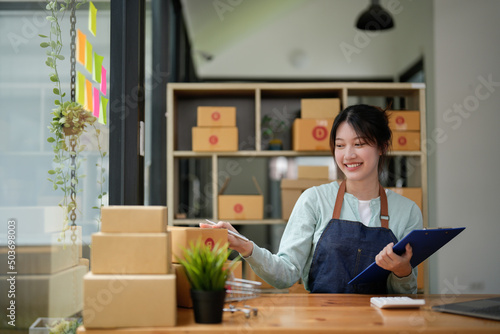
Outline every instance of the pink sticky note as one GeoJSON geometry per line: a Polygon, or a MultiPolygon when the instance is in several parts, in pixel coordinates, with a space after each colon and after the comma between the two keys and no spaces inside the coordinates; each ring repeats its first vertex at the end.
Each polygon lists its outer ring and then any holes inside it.
{"type": "Polygon", "coordinates": [[[93,87],[93,104],[94,106],[93,111],[93,115],[98,118],[99,116],[100,105],[99,96],[99,90],[95,87],[93,87]]]}
{"type": "Polygon", "coordinates": [[[103,65],[101,71],[101,80],[100,87],[101,93],[105,96],[107,95],[107,91],[106,74],[106,70],[103,65]]]}

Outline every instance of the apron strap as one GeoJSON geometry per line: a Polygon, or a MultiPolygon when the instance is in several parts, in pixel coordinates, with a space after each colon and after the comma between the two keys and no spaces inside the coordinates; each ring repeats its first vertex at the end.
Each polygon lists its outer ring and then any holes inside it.
{"type": "MultiPolygon", "coordinates": [[[[379,194],[381,202],[381,213],[380,211],[381,226],[385,228],[389,228],[388,225],[389,219],[388,210],[388,206],[387,197],[384,188],[379,184],[379,194]]],[[[340,219],[340,214],[343,202],[346,186],[346,182],[342,181],[340,184],[336,199],[335,205],[332,217],[332,219],[340,219]]]]}

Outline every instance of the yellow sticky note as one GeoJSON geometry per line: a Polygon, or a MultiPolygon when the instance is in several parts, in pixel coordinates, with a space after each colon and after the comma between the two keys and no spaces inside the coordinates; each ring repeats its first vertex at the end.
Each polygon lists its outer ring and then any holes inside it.
{"type": "Polygon", "coordinates": [[[92,58],[93,54],[92,50],[93,48],[91,43],[87,40],[86,43],[85,65],[85,67],[89,73],[92,73],[93,63],[92,58]]]}
{"type": "Polygon", "coordinates": [[[107,109],[108,99],[104,97],[101,96],[100,103],[100,112],[98,120],[99,123],[106,125],[107,123],[107,109]]]}
{"type": "Polygon", "coordinates": [[[101,73],[103,58],[105,57],[98,55],[98,54],[94,52],[93,65],[93,69],[92,74],[93,80],[99,83],[101,83],[101,73]]]}
{"type": "Polygon", "coordinates": [[[92,84],[89,80],[85,79],[85,101],[84,108],[87,110],[91,112],[93,112],[93,95],[92,84]]]}
{"type": "Polygon", "coordinates": [[[91,2],[89,2],[89,15],[88,28],[91,33],[95,36],[96,36],[96,18],[97,10],[93,3],[91,2]]]}
{"type": "Polygon", "coordinates": [[[83,33],[78,29],[77,30],[77,40],[76,53],[76,57],[77,61],[83,65],[85,65],[86,44],[86,35],[83,33]]]}
{"type": "Polygon", "coordinates": [[[85,76],[79,71],[77,71],[76,93],[76,97],[77,103],[78,103],[83,106],[85,103],[85,76]]]}

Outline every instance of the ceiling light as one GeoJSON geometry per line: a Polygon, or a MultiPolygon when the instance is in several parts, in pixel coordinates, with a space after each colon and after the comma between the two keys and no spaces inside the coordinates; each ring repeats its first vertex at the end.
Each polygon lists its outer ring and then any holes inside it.
{"type": "Polygon", "coordinates": [[[388,11],[381,7],[378,0],[372,0],[371,4],[367,10],[361,13],[357,21],[356,25],[357,29],[374,31],[386,30],[394,27],[394,22],[392,17],[388,11]]]}

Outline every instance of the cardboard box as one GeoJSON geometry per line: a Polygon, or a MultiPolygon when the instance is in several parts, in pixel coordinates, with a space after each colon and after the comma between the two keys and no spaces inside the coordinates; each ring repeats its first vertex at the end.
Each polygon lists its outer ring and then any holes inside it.
{"type": "Polygon", "coordinates": [[[421,147],[420,142],[420,131],[393,131],[392,150],[395,151],[419,151],[421,147]]]}
{"type": "Polygon", "coordinates": [[[128,233],[152,233],[167,232],[167,207],[163,206],[137,206],[107,206],[101,208],[101,232],[128,233]]]}
{"type": "Polygon", "coordinates": [[[416,203],[421,210],[422,210],[422,199],[423,197],[422,188],[418,187],[400,187],[396,188],[392,187],[389,187],[390,190],[401,195],[410,199],[416,203]]]}
{"type": "Polygon", "coordinates": [[[205,228],[191,227],[169,226],[168,229],[171,234],[172,246],[171,250],[172,254],[171,259],[172,263],[178,263],[177,257],[183,259],[183,250],[189,247],[191,242],[196,243],[201,237],[202,242],[213,247],[216,243],[223,244],[228,242],[227,234],[228,234],[226,229],[219,229],[205,228]]]}
{"type": "Polygon", "coordinates": [[[328,179],[329,177],[329,167],[327,166],[298,166],[298,179],[328,179]]]}
{"type": "Polygon", "coordinates": [[[238,127],[192,127],[192,150],[197,152],[216,151],[238,151],[238,127]]]}
{"type": "Polygon", "coordinates": [[[327,183],[332,182],[331,180],[327,179],[318,180],[300,179],[281,179],[281,190],[282,212],[282,218],[285,220],[289,219],[294,206],[296,202],[302,193],[302,192],[311,187],[316,186],[327,183]]]}
{"type": "Polygon", "coordinates": [[[390,128],[394,131],[420,131],[420,111],[390,111],[389,124],[390,128]]]}
{"type": "Polygon", "coordinates": [[[236,127],[236,107],[224,106],[198,106],[197,111],[197,126],[202,127],[236,127]]]}
{"type": "MultiPolygon", "coordinates": [[[[190,291],[191,287],[186,274],[184,267],[180,264],[174,263],[173,266],[176,277],[176,286],[177,306],[182,307],[189,308],[193,308],[192,300],[190,295],[190,291]]],[[[234,278],[243,278],[242,273],[242,261],[238,261],[236,266],[233,271],[234,278]]],[[[229,265],[230,261],[226,264],[229,265]]]]}
{"type": "Polygon", "coordinates": [[[301,119],[327,119],[329,118],[333,119],[337,116],[340,111],[340,98],[318,98],[316,99],[301,99],[301,119]]]}
{"type": "Polygon", "coordinates": [[[84,276],[84,303],[82,315],[85,328],[103,328],[175,326],[177,314],[175,278],[175,274],[163,275],[97,275],[89,273],[84,276]]]}
{"type": "MultiPolygon", "coordinates": [[[[0,276],[0,307],[5,313],[10,305],[10,300],[15,300],[15,328],[29,328],[32,323],[39,317],[48,317],[53,318],[68,317],[82,310],[83,300],[82,296],[83,278],[87,271],[86,266],[75,266],[53,274],[39,275],[22,275],[18,273],[15,277],[15,284],[11,286],[12,281],[8,281],[12,276],[0,276]],[[15,298],[8,298],[9,291],[15,291],[15,298]]],[[[6,316],[2,316],[0,320],[0,328],[14,328],[7,323],[11,320],[6,316]]]]}
{"type": "Polygon", "coordinates": [[[295,119],[292,126],[293,150],[298,151],[330,151],[330,133],[333,123],[333,119],[295,119]]]}
{"type": "MultiPolygon", "coordinates": [[[[17,246],[15,249],[16,261],[16,272],[19,274],[52,274],[78,265],[79,259],[81,252],[81,243],[73,245],[70,241],[66,240],[65,245],[61,242],[56,244],[44,246],[17,246]]],[[[5,246],[0,248],[0,263],[1,273],[11,272],[8,267],[8,261],[9,249],[5,246]]]]}
{"type": "Polygon", "coordinates": [[[255,177],[252,178],[259,194],[257,195],[223,195],[229,181],[228,177],[219,192],[218,201],[218,216],[220,220],[248,220],[250,219],[259,220],[263,219],[264,201],[261,189],[260,188],[255,177]]]}
{"type": "Polygon", "coordinates": [[[91,269],[94,274],[166,274],[170,273],[171,259],[171,239],[169,233],[105,233],[99,232],[92,235],[91,262],[91,269]]]}

